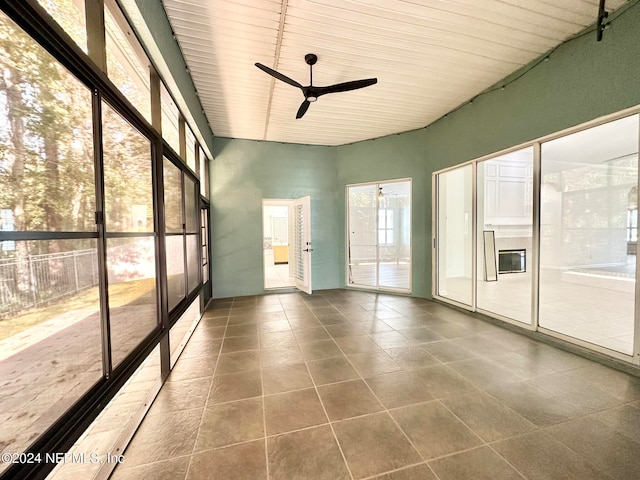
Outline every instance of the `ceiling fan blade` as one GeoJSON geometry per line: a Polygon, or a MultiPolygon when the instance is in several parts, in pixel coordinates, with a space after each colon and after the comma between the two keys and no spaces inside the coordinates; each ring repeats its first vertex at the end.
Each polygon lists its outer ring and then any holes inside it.
{"type": "Polygon", "coordinates": [[[309,101],[305,99],[301,105],[300,106],[298,111],[296,115],[296,119],[299,119],[303,117],[307,111],[310,105],[309,101]]]}
{"type": "Polygon", "coordinates": [[[255,66],[272,76],[284,82],[301,89],[304,87],[294,80],[260,63],[255,63],[255,66]]]}
{"type": "Polygon", "coordinates": [[[347,82],[337,84],[329,86],[321,87],[315,87],[318,92],[318,96],[330,93],[334,93],[348,91],[363,88],[377,83],[377,78],[369,78],[371,79],[366,79],[347,82]]]}

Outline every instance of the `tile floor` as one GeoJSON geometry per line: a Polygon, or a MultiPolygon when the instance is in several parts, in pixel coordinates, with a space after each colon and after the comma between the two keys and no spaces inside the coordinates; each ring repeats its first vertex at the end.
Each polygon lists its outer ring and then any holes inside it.
{"type": "Polygon", "coordinates": [[[264,249],[264,277],[265,289],[295,287],[295,279],[289,276],[289,272],[290,268],[289,264],[274,264],[274,259],[273,250],[269,249],[264,249]]]}
{"type": "MultiPolygon", "coordinates": [[[[539,322],[540,327],[629,355],[633,353],[634,310],[635,306],[635,280],[631,278],[574,271],[561,271],[541,268],[539,322]]],[[[531,272],[512,274],[500,274],[497,282],[477,281],[477,300],[478,308],[526,323],[531,323],[531,272]]],[[[446,279],[446,297],[468,305],[471,301],[472,282],[470,278],[457,277],[446,279]]],[[[595,269],[589,270],[593,272],[599,272],[595,269]]]]}
{"type": "Polygon", "coordinates": [[[126,452],[124,463],[115,470],[112,479],[217,479],[383,479],[387,480],[576,479],[640,479],[640,379],[546,345],[427,300],[346,290],[321,291],[311,296],[291,294],[217,300],[201,322],[126,452]]]}
{"type": "Polygon", "coordinates": [[[396,261],[381,261],[377,273],[375,261],[368,263],[362,260],[349,265],[349,281],[351,285],[367,287],[375,286],[379,285],[384,287],[410,291],[411,287],[411,266],[410,259],[403,258],[396,261]]]}

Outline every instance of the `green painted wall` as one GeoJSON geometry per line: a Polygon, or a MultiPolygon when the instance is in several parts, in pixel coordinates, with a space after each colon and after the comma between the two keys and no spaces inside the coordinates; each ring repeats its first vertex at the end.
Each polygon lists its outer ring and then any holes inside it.
{"type": "Polygon", "coordinates": [[[211,218],[212,232],[211,253],[214,297],[219,298],[264,293],[262,236],[262,199],[291,199],[311,195],[311,227],[314,252],[312,256],[312,285],[314,290],[338,287],[343,263],[338,246],[344,234],[336,214],[339,210],[336,176],[336,147],[312,146],[220,138],[216,138],[214,153],[215,159],[211,165],[211,218]]]}
{"type": "MultiPolygon", "coordinates": [[[[597,42],[594,32],[565,44],[519,79],[500,90],[478,97],[474,102],[421,130],[340,147],[337,154],[339,204],[344,206],[344,184],[408,176],[413,178],[413,296],[431,297],[431,180],[432,172],[516,145],[640,104],[640,4],[636,3],[613,21],[602,42],[597,42]]],[[[344,225],[344,207],[337,214],[344,225]]],[[[340,254],[344,259],[344,246],[340,254]]]]}

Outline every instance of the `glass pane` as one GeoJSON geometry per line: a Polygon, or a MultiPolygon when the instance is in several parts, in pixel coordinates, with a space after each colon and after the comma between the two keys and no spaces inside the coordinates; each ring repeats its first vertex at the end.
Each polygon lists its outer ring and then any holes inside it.
{"type": "MultiPolygon", "coordinates": [[[[77,400],[102,377],[102,362],[97,239],[64,240],[0,242],[0,375],[2,387],[0,393],[0,444],[3,450],[18,453],[23,451],[77,400]],[[6,243],[11,243],[11,249],[4,249],[6,243]]],[[[0,462],[0,473],[8,464],[0,462]]]]}
{"type": "Polygon", "coordinates": [[[131,29],[120,11],[113,12],[105,5],[105,27],[107,62],[107,69],[109,78],[142,115],[151,123],[150,65],[149,61],[131,29]]]}
{"type": "Polygon", "coordinates": [[[114,367],[124,359],[157,325],[156,269],[155,262],[155,239],[151,237],[140,237],[136,238],[107,238],[107,254],[109,307],[111,335],[112,363],[114,367]]]}
{"type": "Polygon", "coordinates": [[[638,116],[634,115],[542,144],[542,153],[540,311],[539,324],[543,327],[598,345],[632,355],[634,327],[634,301],[636,266],[636,242],[627,240],[627,211],[637,203],[631,194],[638,182],[638,116]]]}
{"type": "Polygon", "coordinates": [[[393,211],[394,210],[383,207],[384,200],[380,200],[380,210],[378,210],[378,245],[386,245],[393,242],[393,211]],[[389,243],[387,240],[387,237],[392,239],[389,243]]]}
{"type": "Polygon", "coordinates": [[[377,189],[375,184],[371,185],[355,186],[348,187],[349,222],[348,283],[366,286],[377,286],[377,240],[376,235],[377,189]]]}
{"type": "Polygon", "coordinates": [[[186,235],[187,257],[188,279],[188,290],[190,294],[199,284],[200,280],[199,276],[201,266],[199,258],[199,236],[197,235],[186,235]]]}
{"type": "Polygon", "coordinates": [[[151,149],[149,141],[109,106],[103,102],[104,179],[105,197],[105,219],[107,231],[114,232],[154,232],[151,149]]]}
{"type": "Polygon", "coordinates": [[[411,284],[411,181],[396,182],[379,184],[383,195],[379,198],[380,217],[383,221],[384,229],[380,243],[378,256],[379,260],[379,286],[410,290],[411,284]]]}
{"type": "Polygon", "coordinates": [[[161,85],[161,117],[162,133],[163,137],[178,155],[180,153],[179,132],[179,110],[163,83],[161,85]]]}
{"type": "Polygon", "coordinates": [[[95,200],[91,98],[91,92],[0,11],[0,30],[6,43],[0,58],[0,70],[4,79],[0,86],[0,207],[6,220],[3,228],[19,231],[95,231],[95,200]]]}
{"type": "Polygon", "coordinates": [[[533,148],[531,147],[478,163],[477,174],[477,307],[510,318],[529,324],[531,323],[531,296],[532,280],[530,264],[533,260],[532,251],[533,148]],[[510,258],[525,262],[524,272],[507,264],[510,258]],[[485,232],[492,232],[492,236],[485,242],[485,232]],[[491,244],[490,238],[494,238],[494,245],[491,244]]]}
{"type": "Polygon", "coordinates": [[[87,39],[86,18],[84,5],[85,1],[65,0],[38,0],[38,2],[53,18],[85,53],[88,53],[87,44],[87,39]]]}
{"type": "Polygon", "coordinates": [[[172,235],[166,237],[167,272],[168,282],[168,296],[169,300],[168,305],[169,310],[173,309],[181,300],[185,298],[185,279],[184,256],[185,255],[183,242],[184,238],[182,235],[172,235]]]}
{"type": "Polygon", "coordinates": [[[437,247],[437,295],[470,305],[472,301],[472,205],[472,168],[470,164],[438,175],[437,247]]]}
{"type": "Polygon", "coordinates": [[[196,194],[196,187],[193,181],[185,175],[184,179],[185,187],[185,205],[186,227],[186,231],[189,233],[197,233],[199,228],[198,210],[199,206],[199,200],[196,194]]]}
{"type": "Polygon", "coordinates": [[[182,345],[186,335],[194,323],[200,316],[200,299],[198,296],[188,308],[171,328],[169,332],[170,352],[170,361],[173,369],[173,367],[178,358],[177,354],[182,345]]]}
{"type": "Polygon", "coordinates": [[[185,126],[186,138],[186,163],[192,171],[194,171],[198,176],[198,172],[196,172],[196,167],[195,154],[196,142],[195,137],[192,131],[188,125],[185,126]]]}
{"type": "Polygon", "coordinates": [[[148,405],[148,398],[155,390],[155,386],[161,379],[161,366],[160,347],[156,346],[118,392],[109,402],[87,429],[68,451],[67,461],[57,464],[55,469],[45,480],[70,480],[81,479],[86,480],[99,478],[100,463],[90,463],[88,452],[116,452],[109,460],[113,465],[127,460],[117,456],[120,451],[119,442],[120,437],[126,435],[131,424],[136,421],[137,412],[148,405]]]}
{"type": "Polygon", "coordinates": [[[166,158],[164,160],[164,195],[165,217],[165,231],[168,233],[181,233],[183,230],[184,219],[183,221],[182,198],[182,172],[166,158]]]}

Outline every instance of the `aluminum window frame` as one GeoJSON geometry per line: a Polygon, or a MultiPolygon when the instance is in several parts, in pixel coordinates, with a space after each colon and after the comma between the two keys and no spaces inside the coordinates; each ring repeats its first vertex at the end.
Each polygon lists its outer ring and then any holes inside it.
{"type": "MultiPolygon", "coordinates": [[[[76,43],[36,0],[25,0],[19,3],[1,0],[0,10],[25,31],[31,40],[42,47],[92,93],[92,115],[94,152],[96,213],[104,213],[104,194],[102,160],[102,124],[101,104],[104,100],[117,113],[150,142],[151,148],[154,213],[154,232],[107,234],[102,221],[98,221],[94,232],[0,232],[0,240],[26,240],[98,238],[98,254],[100,265],[100,286],[101,326],[103,342],[103,378],[96,384],[87,390],[69,410],[52,422],[51,426],[31,444],[25,452],[53,453],[67,451],[153,350],[160,344],[162,381],[157,383],[155,394],[170,371],[168,335],[170,327],[197,298],[202,287],[201,272],[199,286],[170,313],[166,310],[167,287],[164,240],[164,217],[162,161],[164,155],[180,168],[184,175],[190,176],[196,185],[195,202],[199,198],[200,181],[182,162],[176,162],[178,156],[162,137],[158,115],[160,98],[159,75],[149,56],[150,70],[151,122],[145,118],[111,81],[106,74],[106,53],[104,23],[104,3],[86,0],[87,24],[87,53],[76,43]],[[106,238],[150,235],[155,238],[158,311],[158,326],[113,369],[111,362],[109,338],[106,255],[106,238]]],[[[54,469],[55,464],[41,463],[37,464],[14,464],[4,471],[0,478],[43,478],[54,469]]],[[[112,0],[108,0],[108,5],[118,5],[112,0]]],[[[100,475],[109,474],[101,471],[100,475]]]]}

